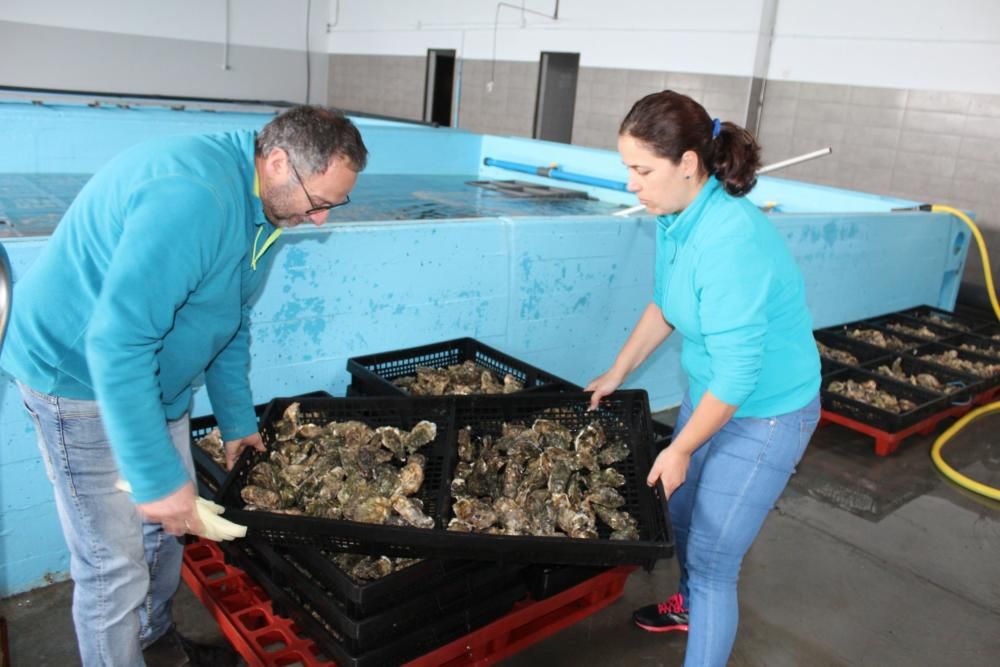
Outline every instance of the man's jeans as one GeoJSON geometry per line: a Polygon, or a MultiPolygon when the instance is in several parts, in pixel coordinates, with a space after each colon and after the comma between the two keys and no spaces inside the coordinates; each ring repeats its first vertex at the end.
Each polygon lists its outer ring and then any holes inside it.
{"type": "MultiPolygon", "coordinates": [[[[35,423],[39,448],[55,492],[56,507],[71,556],[71,575],[74,582],[73,615],[83,666],[143,666],[142,651],[172,627],[171,600],[179,584],[183,550],[180,540],[164,532],[160,524],[144,523],[129,495],[114,488],[119,474],[96,402],[68,399],[40,393],[20,384],[25,407],[35,423]]],[[[170,435],[192,479],[194,474],[190,448],[188,415],[169,424],[170,435]]]]}
{"type": "MultiPolygon", "coordinates": [[[[766,517],[785,488],[803,454],[819,420],[820,403],[818,396],[802,409],[770,418],[740,418],[731,420],[693,453],[685,481],[668,500],[681,576],[679,588],[689,609],[689,631],[684,663],[685,667],[725,667],[732,648],[738,624],[737,583],[743,557],[758,534],[766,517]]],[[[675,433],[680,433],[692,414],[691,398],[686,396],[679,411],[675,433]]]]}

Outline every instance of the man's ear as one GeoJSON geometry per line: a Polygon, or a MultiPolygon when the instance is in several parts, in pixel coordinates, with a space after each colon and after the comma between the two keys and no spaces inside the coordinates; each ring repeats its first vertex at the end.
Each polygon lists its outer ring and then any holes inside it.
{"type": "Polygon", "coordinates": [[[270,152],[264,159],[265,170],[268,176],[275,179],[286,180],[289,174],[289,165],[287,152],[281,148],[273,148],[270,152]]]}

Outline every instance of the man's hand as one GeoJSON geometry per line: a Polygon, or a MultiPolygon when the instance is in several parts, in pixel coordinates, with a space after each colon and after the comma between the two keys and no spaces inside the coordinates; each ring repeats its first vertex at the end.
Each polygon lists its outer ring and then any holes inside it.
{"type": "Polygon", "coordinates": [[[188,482],[176,491],[165,497],[152,502],[137,504],[137,508],[143,517],[148,521],[162,524],[165,531],[171,535],[180,536],[186,533],[197,533],[203,530],[201,522],[197,515],[195,503],[196,495],[194,486],[192,482],[188,482]]]}
{"type": "Polygon", "coordinates": [[[670,497],[676,489],[684,483],[692,454],[684,452],[673,446],[669,446],[661,451],[655,460],[647,477],[647,485],[654,486],[657,480],[661,480],[666,498],[670,497]]]}
{"type": "Polygon", "coordinates": [[[266,449],[258,432],[240,439],[227,441],[224,444],[226,466],[227,470],[232,470],[236,462],[244,450],[251,447],[261,452],[266,452],[266,449]]]}

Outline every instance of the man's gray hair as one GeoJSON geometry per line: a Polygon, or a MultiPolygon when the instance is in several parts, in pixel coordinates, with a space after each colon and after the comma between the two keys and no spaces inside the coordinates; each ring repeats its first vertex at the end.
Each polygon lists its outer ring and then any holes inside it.
{"type": "Polygon", "coordinates": [[[346,158],[352,170],[359,172],[365,168],[368,153],[357,127],[339,111],[333,108],[311,105],[301,105],[285,111],[267,124],[257,135],[255,147],[256,156],[265,157],[276,147],[286,151],[296,169],[305,177],[325,172],[334,157],[346,158]]]}

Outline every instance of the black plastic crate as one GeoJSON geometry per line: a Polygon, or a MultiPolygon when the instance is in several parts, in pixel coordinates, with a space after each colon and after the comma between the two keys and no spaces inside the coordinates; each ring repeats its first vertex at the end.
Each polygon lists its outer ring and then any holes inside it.
{"type": "MultiPolygon", "coordinates": [[[[654,439],[654,443],[657,452],[668,445],[672,438],[673,432],[673,427],[667,424],[664,424],[654,419],[651,419],[652,429],[654,439]]],[[[560,385],[553,385],[538,389],[539,392],[544,391],[548,393],[579,393],[584,391],[584,387],[568,382],[564,382],[560,385]]]]}
{"type": "Polygon", "coordinates": [[[922,306],[902,311],[896,314],[940,327],[945,327],[960,332],[974,332],[989,326],[991,322],[987,320],[945,310],[930,306],[922,306]]]}
{"type": "Polygon", "coordinates": [[[866,363],[861,367],[884,377],[890,377],[878,372],[880,366],[892,366],[896,359],[900,360],[902,369],[907,375],[915,375],[925,373],[933,375],[944,387],[941,391],[922,386],[917,387],[933,393],[946,395],[953,404],[967,403],[981,388],[983,384],[982,378],[925,362],[911,355],[901,354],[887,357],[866,363]]]}
{"type": "Polygon", "coordinates": [[[870,321],[866,320],[822,329],[815,331],[814,335],[818,333],[830,333],[840,336],[858,344],[867,346],[876,350],[881,350],[886,354],[892,354],[906,351],[927,343],[927,340],[891,331],[870,321]],[[899,349],[894,349],[873,344],[850,335],[850,332],[857,329],[870,329],[897,337],[904,346],[899,349]]]}
{"type": "Polygon", "coordinates": [[[957,347],[978,354],[995,358],[1000,360],[1000,339],[994,339],[976,334],[960,334],[948,340],[947,345],[957,347]],[[969,346],[976,349],[968,349],[962,346],[969,346]]]}
{"type": "MultiPolygon", "coordinates": [[[[358,419],[373,426],[390,425],[408,429],[423,418],[435,422],[439,427],[437,440],[422,451],[427,457],[424,485],[420,492],[427,514],[436,519],[434,529],[391,526],[245,510],[240,492],[253,465],[266,455],[250,450],[242,458],[220,494],[228,519],[249,527],[249,534],[276,544],[317,546],[331,550],[378,555],[586,565],[646,564],[673,554],[673,544],[665,499],[644,484],[651,463],[652,430],[647,395],[643,390],[620,391],[606,398],[596,412],[586,412],[590,394],[556,394],[410,398],[307,399],[300,401],[302,419],[320,423],[332,420],[358,419]],[[610,436],[620,435],[630,447],[630,456],[614,466],[626,476],[626,486],[621,491],[628,511],[638,520],[639,541],[614,541],[602,539],[492,535],[453,532],[445,529],[450,516],[450,474],[457,459],[456,426],[471,425],[477,435],[499,429],[502,420],[530,422],[556,408],[559,418],[566,426],[580,428],[596,418],[610,436]]],[[[272,442],[271,427],[292,399],[275,399],[265,414],[261,429],[267,443],[272,442]]]]}
{"type": "Polygon", "coordinates": [[[562,592],[587,580],[607,572],[609,568],[580,566],[540,565],[532,565],[525,570],[524,577],[531,597],[536,601],[545,599],[562,592]]]}
{"type": "MultiPolygon", "coordinates": [[[[412,590],[398,590],[395,603],[377,613],[361,616],[354,615],[349,607],[317,577],[312,565],[299,558],[300,553],[277,548],[257,540],[254,547],[262,563],[266,565],[272,581],[297,593],[300,600],[307,602],[342,639],[342,644],[350,651],[356,653],[370,650],[385,642],[387,637],[401,636],[427,625],[429,620],[464,610],[478,602],[520,585],[523,566],[467,563],[463,568],[457,569],[446,581],[439,581],[430,589],[425,589],[421,595],[412,590]]],[[[327,566],[337,569],[332,562],[327,561],[327,566]]]]}
{"type": "Polygon", "coordinates": [[[524,598],[526,590],[523,584],[518,584],[470,605],[467,609],[432,619],[420,629],[398,637],[387,637],[380,647],[364,652],[351,651],[345,643],[345,638],[335,630],[319,611],[315,609],[292,587],[282,585],[273,579],[259,554],[261,543],[253,539],[221,544],[227,556],[259,585],[271,599],[272,608],[276,614],[290,618],[303,633],[316,643],[325,656],[334,660],[339,667],[379,667],[402,664],[436,649],[488,624],[509,612],[516,602],[524,598]]]}
{"type": "MultiPolygon", "coordinates": [[[[937,355],[950,350],[956,351],[958,358],[973,362],[979,362],[989,365],[995,365],[1000,364],[1000,359],[967,351],[951,345],[938,343],[930,343],[907,352],[912,356],[940,369],[955,372],[962,372],[938,361],[926,359],[926,355],[937,355]]],[[[981,380],[980,390],[984,391],[993,387],[1000,385],[1000,372],[990,376],[976,374],[981,380]]]]}
{"type": "Polygon", "coordinates": [[[976,332],[977,335],[989,338],[994,341],[1000,341],[1000,324],[995,323],[984,327],[976,332]]]}
{"type": "Polygon", "coordinates": [[[893,314],[871,319],[866,322],[896,334],[900,334],[926,342],[945,342],[961,332],[956,329],[923,321],[902,315],[893,314]],[[933,336],[922,335],[915,332],[919,329],[924,329],[933,336]],[[907,330],[898,331],[895,327],[903,327],[907,330]]]}
{"type": "Polygon", "coordinates": [[[441,367],[473,361],[479,366],[497,373],[500,380],[508,373],[523,383],[524,391],[560,391],[560,385],[572,385],[564,380],[474,339],[467,337],[427,345],[350,358],[347,363],[347,369],[353,378],[348,390],[348,396],[408,396],[407,392],[393,384],[391,380],[416,373],[417,367],[441,367]]]}
{"type": "Polygon", "coordinates": [[[480,561],[458,560],[423,559],[405,568],[373,581],[356,581],[330,560],[329,555],[321,549],[313,547],[294,547],[287,549],[305,565],[316,578],[339,599],[343,600],[350,613],[357,617],[367,616],[384,610],[396,604],[400,598],[412,595],[420,595],[457,576],[462,576],[472,566],[480,568],[490,567],[494,565],[480,561]]]}
{"type": "MultiPolygon", "coordinates": [[[[393,426],[406,430],[412,429],[418,422],[426,420],[436,424],[436,439],[419,451],[425,457],[424,482],[415,496],[423,502],[425,514],[435,519],[435,525],[440,526],[440,496],[448,450],[455,446],[451,443],[454,406],[449,397],[428,397],[402,398],[395,397],[331,398],[292,397],[273,399],[261,419],[260,432],[267,447],[276,442],[274,427],[292,403],[299,403],[299,423],[325,424],[332,421],[358,420],[372,427],[393,426]]],[[[349,521],[285,515],[259,511],[240,511],[235,521],[262,530],[261,537],[279,544],[318,546],[337,551],[417,558],[424,555],[407,548],[388,543],[380,547],[376,541],[361,539],[366,531],[357,532],[359,528],[389,531],[388,536],[400,531],[426,535],[428,529],[365,524],[349,521]]],[[[253,466],[266,459],[267,454],[248,449],[243,454],[220,492],[220,502],[228,508],[241,508],[245,506],[240,493],[253,466]]],[[[227,516],[234,513],[234,509],[227,509],[227,516]]]]}
{"type": "Polygon", "coordinates": [[[814,331],[815,340],[830,348],[848,353],[854,356],[858,361],[857,365],[848,364],[820,354],[822,366],[822,374],[825,376],[840,369],[851,366],[861,366],[879,359],[885,358],[888,354],[884,348],[877,347],[848,337],[844,335],[826,330],[814,331]]]}
{"type": "Polygon", "coordinates": [[[927,391],[906,383],[899,382],[868,370],[850,368],[846,368],[823,379],[821,385],[821,396],[824,409],[890,433],[897,432],[917,423],[949,407],[950,399],[942,395],[927,391]],[[874,380],[878,387],[898,398],[906,399],[916,404],[915,408],[903,413],[897,414],[828,390],[830,382],[849,380],[859,382],[874,380]]]}

